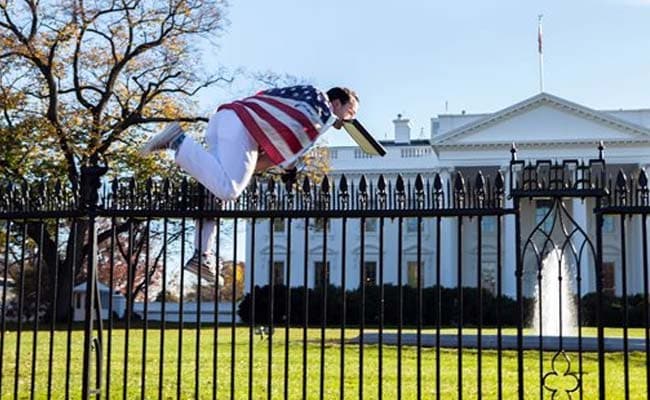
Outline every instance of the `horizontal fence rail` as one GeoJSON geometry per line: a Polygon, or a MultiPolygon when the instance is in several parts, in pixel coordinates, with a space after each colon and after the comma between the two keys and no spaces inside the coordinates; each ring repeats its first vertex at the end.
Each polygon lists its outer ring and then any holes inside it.
{"type": "Polygon", "coordinates": [[[102,182],[103,169],[85,169],[85,183],[74,189],[57,182],[3,185],[0,189],[0,307],[0,398],[224,398],[237,399],[356,398],[458,398],[646,398],[650,395],[647,219],[650,209],[646,172],[621,169],[610,176],[601,150],[598,158],[585,162],[578,160],[523,162],[513,150],[509,168],[493,168],[485,174],[472,168],[408,176],[330,176],[318,181],[255,180],[237,201],[222,202],[191,181],[123,178],[102,182]],[[199,260],[204,253],[209,267],[183,268],[193,259],[199,260]]]}

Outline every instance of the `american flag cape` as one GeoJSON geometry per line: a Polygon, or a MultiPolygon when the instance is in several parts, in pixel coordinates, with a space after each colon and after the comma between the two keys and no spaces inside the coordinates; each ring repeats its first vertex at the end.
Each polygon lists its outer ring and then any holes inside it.
{"type": "Polygon", "coordinates": [[[266,90],[244,99],[219,106],[218,110],[227,109],[234,111],[251,135],[257,142],[260,147],[274,163],[278,165],[299,155],[313,144],[321,133],[330,125],[332,115],[329,102],[324,94],[313,86],[305,85],[266,90]]]}

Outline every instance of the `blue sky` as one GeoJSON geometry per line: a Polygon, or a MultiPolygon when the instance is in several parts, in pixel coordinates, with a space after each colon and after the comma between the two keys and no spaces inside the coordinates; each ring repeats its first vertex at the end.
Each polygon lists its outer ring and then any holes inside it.
{"type": "MultiPolygon", "coordinates": [[[[411,119],[415,136],[419,136],[422,127],[427,137],[430,131],[430,118],[445,111],[445,101],[451,114],[465,110],[469,113],[495,111],[538,93],[537,14],[543,14],[545,91],[596,109],[650,108],[650,0],[487,1],[483,0],[431,1],[404,0],[392,2],[357,0],[310,1],[306,0],[277,0],[273,1],[232,1],[228,15],[230,25],[218,40],[221,47],[206,58],[206,63],[258,70],[270,70],[306,78],[322,88],[344,84],[357,90],[362,100],[359,117],[378,138],[392,137],[392,121],[399,112],[411,119]]],[[[211,89],[201,95],[201,106],[210,109],[224,99],[223,93],[211,89]]],[[[340,132],[334,131],[325,136],[330,144],[348,144],[340,132]]]]}

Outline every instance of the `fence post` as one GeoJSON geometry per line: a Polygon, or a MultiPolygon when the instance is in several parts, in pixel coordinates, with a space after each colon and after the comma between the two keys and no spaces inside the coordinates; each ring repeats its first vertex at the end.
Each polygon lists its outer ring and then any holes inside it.
{"type": "Polygon", "coordinates": [[[82,166],[81,171],[81,190],[80,197],[82,208],[87,213],[88,233],[87,271],[85,309],[84,350],[83,359],[82,399],[87,400],[94,394],[97,399],[101,399],[101,367],[102,363],[101,354],[101,345],[102,323],[101,308],[96,278],[97,256],[97,231],[96,220],[99,196],[98,191],[101,185],[100,179],[107,171],[107,167],[93,166],[82,166]],[[91,354],[93,347],[96,352],[96,371],[95,388],[91,388],[91,354]],[[98,338],[93,338],[93,306],[96,306],[98,325],[98,338]]]}

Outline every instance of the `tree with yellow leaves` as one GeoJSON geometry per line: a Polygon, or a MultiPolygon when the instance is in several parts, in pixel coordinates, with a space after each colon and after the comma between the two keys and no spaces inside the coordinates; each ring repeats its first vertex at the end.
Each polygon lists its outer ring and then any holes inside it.
{"type": "MultiPolygon", "coordinates": [[[[61,179],[82,197],[94,189],[81,179],[81,166],[97,165],[109,160],[114,175],[127,171],[154,174],[170,173],[168,166],[161,166],[152,159],[143,160],[135,154],[144,129],[169,121],[197,122],[207,120],[195,113],[195,96],[201,89],[229,80],[221,69],[206,72],[200,67],[200,44],[213,39],[224,27],[226,4],[220,0],[169,0],[164,2],[152,0],[0,0],[0,181],[28,182],[44,178],[61,179]]],[[[70,286],[83,269],[84,240],[89,227],[82,221],[77,221],[75,229],[70,229],[66,250],[58,251],[55,239],[57,228],[41,223],[27,223],[28,236],[39,243],[50,277],[57,275],[59,284],[58,318],[64,318],[68,310],[70,286]]],[[[99,232],[99,241],[111,236],[111,232],[99,232]]]]}

